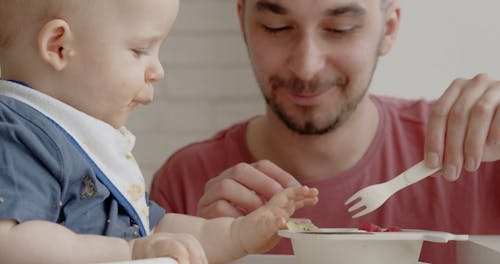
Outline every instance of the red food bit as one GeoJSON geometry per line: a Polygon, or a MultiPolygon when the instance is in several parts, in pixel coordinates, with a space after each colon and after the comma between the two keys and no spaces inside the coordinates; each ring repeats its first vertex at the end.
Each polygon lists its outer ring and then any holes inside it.
{"type": "Polygon", "coordinates": [[[397,226],[391,226],[387,228],[386,227],[385,232],[401,232],[401,228],[397,226]]]}
{"type": "Polygon", "coordinates": [[[377,225],[372,223],[366,223],[357,229],[369,232],[400,232],[402,231],[400,227],[396,226],[391,226],[387,228],[384,228],[384,229],[377,225]]]}
{"type": "Polygon", "coordinates": [[[370,223],[366,223],[368,224],[365,224],[358,228],[359,230],[363,230],[369,232],[380,232],[382,231],[380,227],[380,226],[370,223]]]}

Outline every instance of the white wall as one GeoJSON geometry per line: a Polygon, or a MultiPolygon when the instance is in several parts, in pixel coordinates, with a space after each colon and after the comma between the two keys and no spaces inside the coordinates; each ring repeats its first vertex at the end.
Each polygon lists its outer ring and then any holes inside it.
{"type": "Polygon", "coordinates": [[[416,97],[435,98],[440,96],[455,77],[473,77],[476,73],[485,72],[500,79],[500,18],[498,14],[500,7],[500,0],[401,0],[402,8],[402,20],[399,38],[392,52],[380,61],[379,68],[374,78],[372,91],[378,93],[389,94],[412,98],[416,97]]]}
{"type": "MultiPolygon", "coordinates": [[[[154,172],[173,151],[190,142],[207,137],[216,131],[238,120],[263,112],[263,104],[249,66],[245,48],[241,39],[236,17],[235,0],[181,0],[181,11],[172,33],[162,51],[162,59],[166,69],[166,79],[157,86],[155,101],[151,106],[140,108],[131,121],[129,127],[138,137],[135,153],[148,182],[154,172]]],[[[470,77],[479,72],[487,72],[500,79],[500,21],[496,13],[500,8],[500,0],[401,0],[403,8],[400,36],[392,52],[381,60],[372,85],[372,92],[407,97],[435,98],[441,94],[453,78],[460,76],[470,77]]]]}

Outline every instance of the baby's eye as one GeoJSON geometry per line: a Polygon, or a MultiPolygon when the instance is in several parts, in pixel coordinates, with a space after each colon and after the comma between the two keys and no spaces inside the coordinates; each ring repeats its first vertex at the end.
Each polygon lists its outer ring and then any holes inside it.
{"type": "Polygon", "coordinates": [[[137,57],[144,56],[142,55],[146,55],[148,54],[148,50],[146,49],[132,49],[133,54],[137,57]]]}

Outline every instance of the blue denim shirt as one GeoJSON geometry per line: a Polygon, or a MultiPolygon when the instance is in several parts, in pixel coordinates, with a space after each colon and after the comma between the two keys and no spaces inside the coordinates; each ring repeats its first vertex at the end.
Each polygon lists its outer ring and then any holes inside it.
{"type": "MultiPolygon", "coordinates": [[[[21,223],[30,220],[45,220],[63,225],[77,233],[86,234],[94,234],[119,237],[126,239],[132,239],[139,236],[138,227],[131,219],[108,190],[97,178],[92,168],[78,150],[72,145],[58,128],[42,114],[29,106],[14,99],[4,96],[0,96],[0,219],[14,219],[21,223]]],[[[163,209],[153,202],[149,200],[150,220],[150,229],[155,226],[165,213],[163,209]]]]}

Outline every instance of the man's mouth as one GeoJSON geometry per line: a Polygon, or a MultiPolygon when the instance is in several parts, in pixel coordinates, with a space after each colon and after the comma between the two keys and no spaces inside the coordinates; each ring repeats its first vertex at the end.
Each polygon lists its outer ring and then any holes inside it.
{"type": "Polygon", "coordinates": [[[323,89],[312,92],[313,91],[298,93],[293,91],[287,90],[287,95],[290,100],[294,103],[298,105],[310,106],[313,105],[319,104],[323,99],[325,97],[334,90],[337,88],[333,87],[328,89],[323,89]]]}

